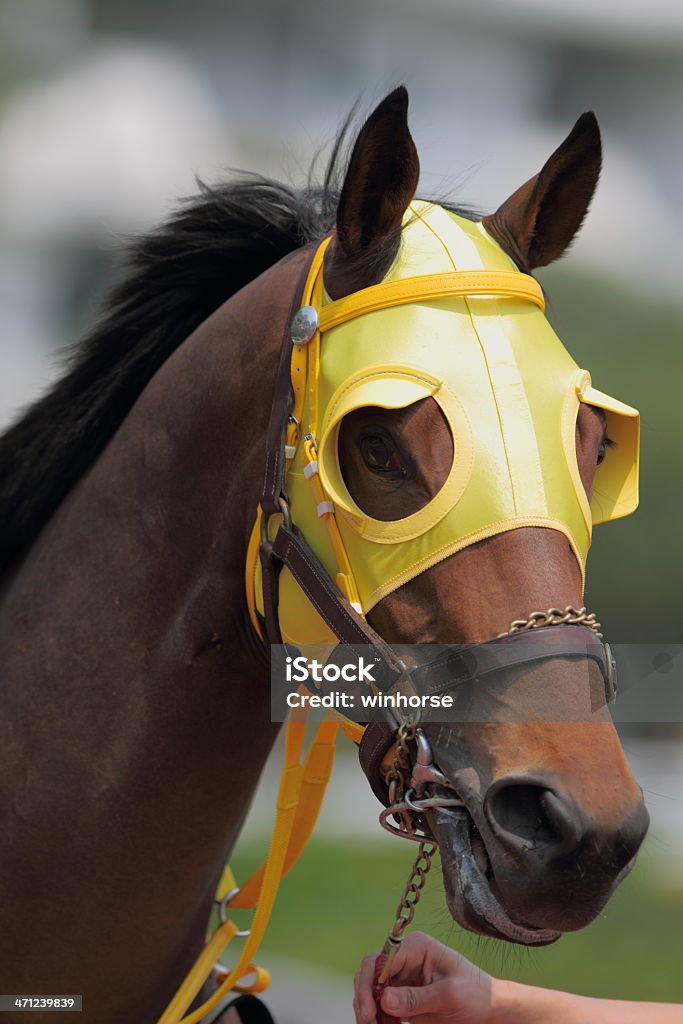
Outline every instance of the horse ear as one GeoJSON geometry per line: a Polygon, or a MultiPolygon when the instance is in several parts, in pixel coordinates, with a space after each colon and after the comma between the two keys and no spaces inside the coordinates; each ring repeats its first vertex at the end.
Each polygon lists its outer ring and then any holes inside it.
{"type": "Polygon", "coordinates": [[[400,230],[404,213],[416,191],[419,174],[419,159],[407,124],[408,92],[402,85],[388,95],[377,107],[362,127],[355,143],[341,192],[337,215],[337,239],[343,255],[348,258],[361,258],[379,250],[400,230]]]}
{"type": "Polygon", "coordinates": [[[592,111],[581,115],[568,136],[550,157],[538,174],[523,185],[492,214],[483,219],[484,227],[515,260],[521,268],[528,270],[547,265],[561,256],[566,250],[581,226],[596,187],[601,167],[601,139],[597,121],[592,111]]]}

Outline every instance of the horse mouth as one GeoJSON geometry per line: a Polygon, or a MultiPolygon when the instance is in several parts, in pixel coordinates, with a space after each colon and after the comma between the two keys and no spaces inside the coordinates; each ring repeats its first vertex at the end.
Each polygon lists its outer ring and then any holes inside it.
{"type": "Polygon", "coordinates": [[[505,909],[495,891],[495,881],[491,864],[484,841],[472,817],[464,807],[452,808],[437,808],[430,814],[441,855],[446,896],[450,913],[462,926],[475,933],[526,946],[544,946],[556,941],[562,932],[538,928],[519,919],[513,919],[509,911],[505,909]]]}

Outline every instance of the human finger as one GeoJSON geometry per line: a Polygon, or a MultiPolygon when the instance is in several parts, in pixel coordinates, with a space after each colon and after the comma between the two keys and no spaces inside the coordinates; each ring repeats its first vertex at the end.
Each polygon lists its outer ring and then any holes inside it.
{"type": "Polygon", "coordinates": [[[382,1009],[391,1016],[398,1017],[402,1020],[411,1020],[429,1016],[447,1021],[457,1010],[457,987],[452,978],[441,978],[432,984],[420,986],[411,985],[407,986],[389,987],[382,993],[381,1000],[382,1009]]]}
{"type": "Polygon", "coordinates": [[[355,1000],[358,1006],[359,1024],[373,1024],[376,1017],[376,1009],[373,992],[374,969],[379,950],[364,957],[359,970],[355,976],[354,981],[355,1000]]]}

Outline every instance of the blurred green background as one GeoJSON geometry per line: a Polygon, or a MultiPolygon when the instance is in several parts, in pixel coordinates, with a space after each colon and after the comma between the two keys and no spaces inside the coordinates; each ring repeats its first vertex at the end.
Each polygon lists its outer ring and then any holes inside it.
{"type": "Polygon", "coordinates": [[[552,305],[550,316],[556,330],[579,364],[591,370],[594,386],[638,408],[641,414],[641,504],[635,515],[595,528],[588,566],[586,597],[588,607],[596,609],[610,639],[624,643],[680,643],[683,639],[683,607],[681,603],[683,479],[683,308],[652,295],[647,288],[625,287],[605,276],[582,276],[561,265],[539,274],[549,291],[552,305]]]}
{"type": "MultiPolygon", "coordinates": [[[[594,924],[581,933],[564,936],[557,944],[540,950],[529,950],[471,936],[452,922],[445,907],[438,858],[435,862],[414,925],[459,951],[490,972],[531,984],[570,990],[596,996],[683,1002],[683,977],[680,970],[681,924],[683,917],[683,886],[661,886],[643,858],[594,924]]],[[[351,976],[357,971],[361,956],[380,947],[393,920],[414,853],[413,846],[398,840],[393,844],[361,843],[315,839],[283,886],[259,960],[267,968],[270,954],[351,976]]],[[[253,845],[234,861],[239,877],[245,877],[260,851],[253,845]]]]}

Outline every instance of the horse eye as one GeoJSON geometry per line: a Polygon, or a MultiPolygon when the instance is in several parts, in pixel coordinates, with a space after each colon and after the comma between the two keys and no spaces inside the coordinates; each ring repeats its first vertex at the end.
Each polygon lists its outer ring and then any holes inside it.
{"type": "Polygon", "coordinates": [[[605,458],[607,449],[610,448],[616,447],[615,442],[608,437],[605,437],[600,444],[598,450],[596,461],[597,466],[601,465],[605,458]]]}
{"type": "Polygon", "coordinates": [[[363,435],[359,440],[359,445],[362,456],[367,465],[376,472],[385,473],[402,473],[402,468],[397,451],[389,441],[380,435],[363,435]]]}

